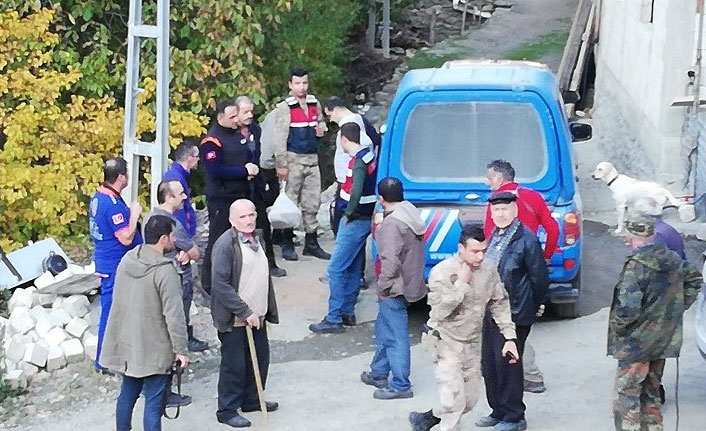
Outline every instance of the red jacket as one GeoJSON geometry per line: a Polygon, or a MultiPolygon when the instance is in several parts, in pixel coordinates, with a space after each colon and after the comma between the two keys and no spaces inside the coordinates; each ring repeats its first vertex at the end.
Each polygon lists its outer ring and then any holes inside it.
{"type": "MultiPolygon", "coordinates": [[[[518,196],[518,218],[522,223],[526,227],[536,234],[539,225],[542,225],[547,234],[546,242],[543,255],[545,259],[549,259],[554,253],[558,245],[559,229],[558,223],[551,215],[551,213],[540,193],[528,188],[520,187],[516,182],[511,182],[499,187],[495,192],[504,191],[508,191],[515,192],[518,196]]],[[[486,238],[489,238],[493,231],[495,226],[491,217],[490,204],[487,204],[484,229],[486,238]]]]}

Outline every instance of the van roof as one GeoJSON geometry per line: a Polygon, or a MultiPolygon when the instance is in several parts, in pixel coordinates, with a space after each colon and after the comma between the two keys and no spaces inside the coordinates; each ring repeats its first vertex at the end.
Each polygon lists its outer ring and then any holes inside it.
{"type": "Polygon", "coordinates": [[[410,71],[405,75],[399,86],[397,93],[398,97],[414,91],[428,91],[436,89],[445,89],[449,90],[460,89],[511,90],[531,90],[541,94],[555,95],[558,91],[556,79],[552,71],[545,65],[539,63],[526,61],[464,59],[446,62],[440,68],[432,69],[418,69],[410,71]]]}

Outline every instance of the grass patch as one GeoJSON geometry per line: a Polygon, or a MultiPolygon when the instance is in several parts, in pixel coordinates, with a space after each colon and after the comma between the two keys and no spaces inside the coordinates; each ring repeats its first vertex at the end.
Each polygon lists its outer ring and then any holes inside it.
{"type": "Polygon", "coordinates": [[[569,29],[563,29],[544,34],[534,41],[514,49],[509,52],[505,55],[505,59],[516,60],[526,60],[537,61],[550,54],[562,53],[570,31],[569,29]]]}
{"type": "Polygon", "coordinates": [[[438,55],[431,54],[426,51],[418,51],[413,58],[409,60],[407,64],[410,70],[414,69],[437,68],[447,61],[462,59],[471,57],[470,51],[449,53],[448,54],[438,55]]]}

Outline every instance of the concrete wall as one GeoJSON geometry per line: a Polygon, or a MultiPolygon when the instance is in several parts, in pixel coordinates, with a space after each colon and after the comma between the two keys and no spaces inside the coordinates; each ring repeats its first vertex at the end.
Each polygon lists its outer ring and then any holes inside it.
{"type": "Polygon", "coordinates": [[[684,0],[654,0],[653,22],[649,22],[651,0],[603,0],[601,8],[600,39],[596,51],[597,70],[594,127],[602,149],[608,158],[629,174],[649,176],[663,183],[681,179],[686,169],[682,132],[686,110],[669,106],[674,98],[685,95],[685,87],[688,80],[686,73],[694,64],[695,18],[695,2],[684,0]]]}

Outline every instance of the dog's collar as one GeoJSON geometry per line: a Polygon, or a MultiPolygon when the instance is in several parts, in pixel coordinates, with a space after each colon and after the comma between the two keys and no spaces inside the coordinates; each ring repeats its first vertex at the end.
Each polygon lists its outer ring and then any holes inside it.
{"type": "Polygon", "coordinates": [[[619,175],[619,174],[617,175],[607,183],[608,188],[609,187],[615,182],[619,175]]]}

